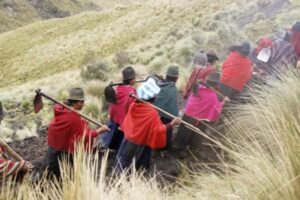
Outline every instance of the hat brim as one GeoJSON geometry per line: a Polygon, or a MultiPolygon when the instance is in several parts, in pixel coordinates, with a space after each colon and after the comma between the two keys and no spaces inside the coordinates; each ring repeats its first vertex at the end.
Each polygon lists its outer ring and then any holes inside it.
{"type": "Polygon", "coordinates": [[[220,60],[218,56],[209,54],[207,54],[207,57],[212,57],[216,59],[216,60],[220,60]]]}
{"type": "Polygon", "coordinates": [[[67,100],[72,100],[81,101],[85,101],[85,99],[79,98],[67,98],[67,100]]]}

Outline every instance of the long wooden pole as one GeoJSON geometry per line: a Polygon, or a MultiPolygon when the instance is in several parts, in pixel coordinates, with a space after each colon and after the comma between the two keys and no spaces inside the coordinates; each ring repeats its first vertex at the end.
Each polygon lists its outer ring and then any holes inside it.
{"type": "MultiPolygon", "coordinates": [[[[174,119],[175,118],[177,117],[164,110],[150,103],[139,98],[134,94],[130,94],[130,97],[137,99],[137,100],[147,104],[153,107],[159,111],[174,119]]],[[[198,128],[187,122],[182,120],[182,122],[185,126],[191,130],[192,130],[198,133],[203,134],[198,128]]],[[[201,120],[205,121],[203,120],[208,121],[205,119],[201,119],[201,120]]]]}
{"type": "Polygon", "coordinates": [[[14,157],[16,160],[20,161],[25,160],[17,153],[6,143],[1,139],[0,140],[0,145],[4,147],[10,155],[14,157]]]}
{"type": "Polygon", "coordinates": [[[39,88],[37,91],[36,89],[36,93],[56,103],[76,113],[82,117],[90,122],[91,122],[96,125],[100,127],[103,125],[101,124],[93,119],[92,119],[85,115],[77,111],[65,104],[61,102],[60,102],[53,98],[49,96],[42,92],[41,91],[39,88]]]}

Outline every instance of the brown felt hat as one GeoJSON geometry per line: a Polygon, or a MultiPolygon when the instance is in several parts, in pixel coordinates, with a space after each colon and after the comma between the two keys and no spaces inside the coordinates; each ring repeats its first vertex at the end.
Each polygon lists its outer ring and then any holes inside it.
{"type": "Polygon", "coordinates": [[[206,54],[207,54],[207,57],[213,57],[217,60],[219,60],[219,58],[217,54],[216,50],[212,49],[209,49],[206,54]]]}
{"type": "Polygon", "coordinates": [[[179,73],[178,66],[169,66],[167,70],[166,76],[173,77],[178,77],[179,75],[179,73]]]}
{"type": "Polygon", "coordinates": [[[218,83],[220,82],[220,73],[215,72],[211,72],[213,73],[210,73],[206,79],[206,81],[208,81],[218,83]]]}
{"type": "Polygon", "coordinates": [[[78,87],[74,87],[76,88],[71,88],[69,91],[69,95],[68,100],[73,100],[84,101],[85,99],[85,97],[83,89],[78,87]]]}
{"type": "Polygon", "coordinates": [[[123,80],[127,80],[134,79],[136,76],[135,70],[130,66],[126,67],[124,70],[123,68],[122,74],[123,76],[123,80]]]}

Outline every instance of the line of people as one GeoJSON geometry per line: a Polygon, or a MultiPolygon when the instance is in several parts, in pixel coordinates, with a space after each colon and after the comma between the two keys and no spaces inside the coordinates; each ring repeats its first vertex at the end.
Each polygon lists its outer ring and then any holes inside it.
{"type": "MultiPolygon", "coordinates": [[[[184,104],[183,117],[179,119],[178,94],[176,83],[179,77],[179,71],[178,66],[169,66],[164,79],[151,76],[136,89],[136,74],[134,68],[126,67],[122,72],[124,82],[114,88],[116,102],[109,105],[109,122],[96,130],[89,130],[87,122],[77,114],[59,105],[54,105],[54,117],[48,128],[48,150],[45,160],[45,166],[52,175],[60,177],[59,161],[66,155],[72,163],[72,157],[77,142],[82,138],[86,150],[92,150],[94,138],[100,135],[100,147],[107,149],[111,149],[116,152],[115,169],[118,174],[127,169],[133,164],[137,169],[149,169],[153,150],[166,149],[171,150],[172,148],[183,149],[189,146],[201,149],[202,138],[183,124],[182,120],[191,124],[203,132],[210,125],[219,120],[224,104],[229,101],[235,100],[251,79],[253,72],[263,74],[273,73],[274,62],[294,65],[300,59],[300,22],[298,22],[289,30],[284,32],[284,36],[271,42],[267,39],[261,40],[257,48],[252,51],[249,42],[245,42],[229,47],[229,55],[223,63],[220,74],[214,64],[220,59],[215,50],[210,50],[206,52],[198,51],[194,55],[192,71],[183,93],[184,104]],[[156,110],[151,104],[161,108],[175,117],[172,117],[156,110]],[[173,137],[173,127],[179,125],[178,133],[173,137]],[[134,94],[137,98],[133,98],[129,95],[134,94]]],[[[85,98],[83,88],[72,88],[69,92],[68,105],[78,111],[82,110],[85,98]]],[[[0,161],[13,168],[10,169],[26,170],[26,164],[15,163],[15,167],[1,156],[0,161]]],[[[11,171],[2,174],[11,175],[11,171]]]]}

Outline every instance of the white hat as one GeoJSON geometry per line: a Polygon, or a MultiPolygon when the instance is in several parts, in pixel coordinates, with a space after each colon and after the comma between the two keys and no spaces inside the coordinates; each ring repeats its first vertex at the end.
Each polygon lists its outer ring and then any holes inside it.
{"type": "Polygon", "coordinates": [[[157,96],[161,89],[160,88],[156,83],[154,79],[153,78],[149,78],[147,81],[141,84],[137,91],[137,94],[139,98],[144,100],[148,100],[157,96]]]}

